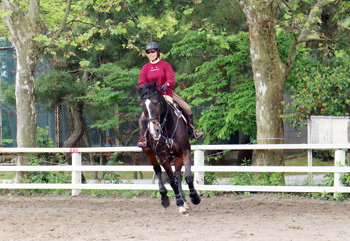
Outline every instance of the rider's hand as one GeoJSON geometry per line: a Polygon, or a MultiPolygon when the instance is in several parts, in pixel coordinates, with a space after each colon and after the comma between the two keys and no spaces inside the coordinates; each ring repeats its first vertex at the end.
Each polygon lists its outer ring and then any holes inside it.
{"type": "Polygon", "coordinates": [[[160,89],[165,93],[166,92],[168,87],[167,84],[165,84],[161,86],[160,89]]]}

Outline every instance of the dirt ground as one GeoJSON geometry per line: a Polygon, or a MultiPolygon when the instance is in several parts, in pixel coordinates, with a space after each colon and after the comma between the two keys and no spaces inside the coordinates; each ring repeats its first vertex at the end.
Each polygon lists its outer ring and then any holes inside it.
{"type": "Polygon", "coordinates": [[[74,197],[48,195],[40,197],[26,197],[0,196],[0,240],[127,240],[202,240],[328,240],[349,240],[350,234],[349,224],[350,218],[350,201],[342,202],[315,200],[298,198],[284,198],[280,195],[266,194],[254,194],[249,196],[234,196],[228,195],[215,198],[202,198],[201,204],[197,206],[191,205],[190,217],[180,216],[174,200],[168,209],[164,209],[157,198],[141,196],[128,199],[121,197],[101,197],[97,198],[86,195],[81,195],[74,197]]]}

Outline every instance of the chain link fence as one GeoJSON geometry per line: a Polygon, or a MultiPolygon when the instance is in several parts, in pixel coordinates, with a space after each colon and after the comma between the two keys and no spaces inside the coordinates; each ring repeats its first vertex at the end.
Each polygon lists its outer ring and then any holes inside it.
{"type": "MultiPolygon", "coordinates": [[[[135,146],[139,138],[138,125],[138,121],[129,121],[119,124],[116,128],[109,130],[102,130],[92,127],[96,122],[93,117],[85,114],[85,120],[88,134],[91,146],[117,146],[122,145],[135,146]]],[[[49,136],[53,141],[55,147],[63,147],[65,142],[69,137],[68,127],[67,106],[61,103],[55,110],[48,111],[45,105],[41,105],[37,106],[37,126],[43,129],[48,128],[49,136]]],[[[4,39],[0,39],[1,81],[2,83],[10,86],[15,84],[16,70],[16,54],[15,50],[8,41],[4,39]]],[[[16,108],[5,103],[3,103],[1,97],[1,105],[2,109],[1,113],[2,121],[2,147],[16,147],[17,145],[16,139],[17,125],[16,108]]],[[[41,62],[39,60],[36,69],[36,74],[37,76],[44,72],[50,70],[50,64],[45,60],[41,62]]],[[[221,144],[234,144],[239,143],[239,132],[231,136],[231,140],[225,141],[221,144]]],[[[125,99],[125,103],[118,103],[119,107],[128,104],[125,99]]],[[[197,115],[199,110],[194,110],[197,115]]]]}

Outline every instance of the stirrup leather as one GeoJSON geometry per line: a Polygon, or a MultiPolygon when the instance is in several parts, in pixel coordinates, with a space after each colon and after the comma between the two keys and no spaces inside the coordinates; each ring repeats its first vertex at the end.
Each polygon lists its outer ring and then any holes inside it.
{"type": "Polygon", "coordinates": [[[147,147],[147,137],[148,127],[147,127],[144,133],[143,137],[140,138],[137,144],[138,147],[145,148],[147,147]]]}
{"type": "Polygon", "coordinates": [[[195,129],[194,131],[193,129],[193,134],[196,140],[197,139],[198,139],[204,136],[204,133],[199,129],[195,129]]]}
{"type": "Polygon", "coordinates": [[[141,137],[137,144],[138,147],[142,147],[143,148],[147,147],[147,138],[146,137],[142,137],[142,139],[141,137]]]}

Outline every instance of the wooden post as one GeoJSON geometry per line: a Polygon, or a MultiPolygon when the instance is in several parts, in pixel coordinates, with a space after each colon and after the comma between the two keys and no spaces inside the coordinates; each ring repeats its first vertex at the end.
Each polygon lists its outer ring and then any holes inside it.
{"type": "MultiPolygon", "coordinates": [[[[0,97],[0,148],[2,148],[2,100],[0,97]]],[[[2,74],[2,62],[1,51],[0,53],[0,89],[2,85],[1,72],[2,74]]]]}
{"type": "MultiPolygon", "coordinates": [[[[72,153],[72,167],[74,167],[81,166],[82,154],[80,153],[72,153]]],[[[72,184],[74,185],[83,183],[81,181],[81,171],[72,171],[72,184]]],[[[77,196],[80,194],[81,190],[82,189],[72,189],[72,196],[77,196]]]]}
{"type": "MultiPolygon", "coordinates": [[[[308,144],[309,144],[313,143],[311,139],[312,137],[311,138],[311,133],[312,129],[311,128],[312,122],[309,118],[307,127],[308,131],[308,134],[307,132],[308,138],[308,144]]],[[[308,162],[308,166],[312,166],[313,165],[312,154],[312,150],[308,150],[307,152],[308,162]]],[[[309,172],[308,175],[308,184],[311,185],[312,185],[313,175],[313,173],[309,172]]]]}
{"type": "MultiPolygon", "coordinates": [[[[194,166],[204,166],[204,151],[202,150],[195,150],[194,153],[194,166]]],[[[204,185],[204,172],[194,172],[194,185],[204,185]]]]}
{"type": "MultiPolygon", "coordinates": [[[[335,150],[335,160],[334,165],[337,166],[345,166],[345,151],[343,150],[335,150]]],[[[334,173],[334,184],[335,190],[334,197],[336,197],[336,193],[339,186],[340,187],[344,185],[340,182],[340,179],[341,173],[334,173]]]]}

